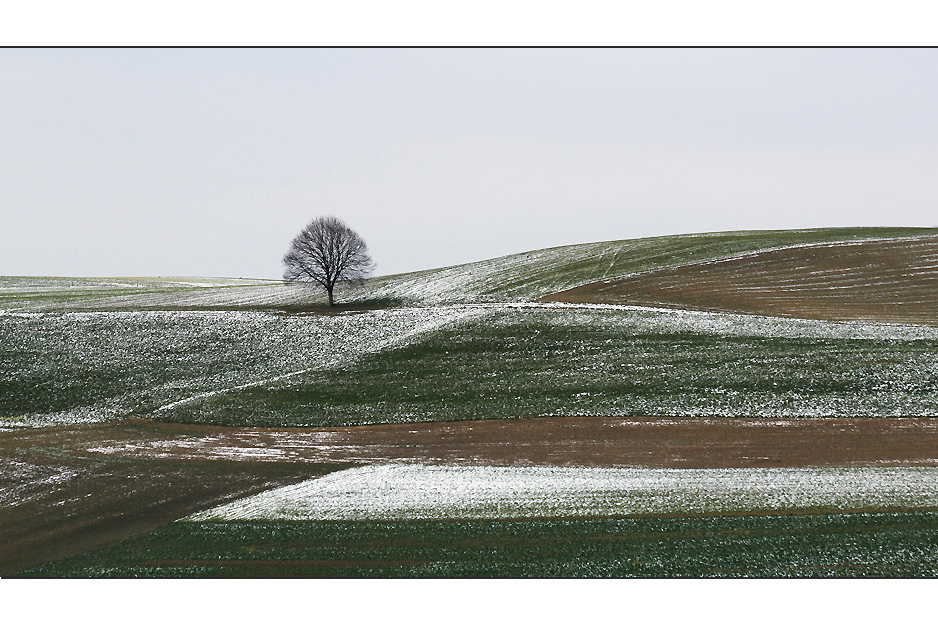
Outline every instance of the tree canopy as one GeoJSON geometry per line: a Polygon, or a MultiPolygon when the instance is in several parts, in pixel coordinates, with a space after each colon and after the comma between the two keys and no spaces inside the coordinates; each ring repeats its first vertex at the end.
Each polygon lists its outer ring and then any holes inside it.
{"type": "Polygon", "coordinates": [[[330,306],[334,306],[334,287],[339,282],[351,282],[360,281],[369,275],[374,268],[374,263],[368,253],[367,245],[363,239],[338,218],[328,216],[314,219],[294,238],[288,251],[283,258],[285,269],[283,279],[287,282],[314,282],[325,288],[330,306]]]}

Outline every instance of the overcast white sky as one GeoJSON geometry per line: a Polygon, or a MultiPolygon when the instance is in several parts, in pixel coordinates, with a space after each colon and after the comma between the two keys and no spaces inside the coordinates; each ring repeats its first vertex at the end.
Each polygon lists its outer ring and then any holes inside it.
{"type": "Polygon", "coordinates": [[[178,275],[280,278],[282,256],[293,236],[313,217],[334,214],[366,238],[381,274],[444,266],[556,245],[701,231],[838,226],[938,226],[938,49],[0,49],[0,275],[173,276],[178,275]]]}

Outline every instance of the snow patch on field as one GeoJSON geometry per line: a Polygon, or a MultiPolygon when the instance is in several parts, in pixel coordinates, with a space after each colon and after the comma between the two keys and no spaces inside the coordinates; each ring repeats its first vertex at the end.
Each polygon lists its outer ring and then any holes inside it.
{"type": "Polygon", "coordinates": [[[391,465],[377,465],[347,470],[266,492],[190,516],[186,520],[330,520],[573,517],[657,514],[690,514],[818,509],[853,510],[938,507],[938,469],[925,467],[716,469],[672,469],[391,465]]]}
{"type": "Polygon", "coordinates": [[[60,465],[39,465],[12,459],[0,459],[0,507],[12,507],[25,502],[39,494],[44,494],[49,492],[53,489],[62,487],[80,473],[76,470],[60,465]]]}

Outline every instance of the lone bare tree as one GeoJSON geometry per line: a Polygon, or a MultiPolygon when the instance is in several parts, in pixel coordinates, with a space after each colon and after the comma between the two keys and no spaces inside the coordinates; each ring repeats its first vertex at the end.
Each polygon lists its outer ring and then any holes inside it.
{"type": "Polygon", "coordinates": [[[374,268],[374,263],[369,255],[367,246],[363,239],[340,220],[332,216],[317,218],[308,224],[292,242],[289,250],[282,259],[285,266],[284,281],[289,282],[305,281],[318,283],[326,289],[330,306],[334,306],[334,288],[337,282],[354,282],[363,280],[374,268]]]}

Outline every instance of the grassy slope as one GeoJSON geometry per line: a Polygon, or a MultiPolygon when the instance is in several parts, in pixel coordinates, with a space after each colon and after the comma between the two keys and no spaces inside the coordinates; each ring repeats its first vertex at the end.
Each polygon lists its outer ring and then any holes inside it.
{"type": "Polygon", "coordinates": [[[926,328],[884,328],[865,331],[820,323],[801,323],[801,330],[776,331],[786,320],[744,319],[717,325],[679,320],[647,311],[553,309],[501,309],[428,333],[401,346],[366,355],[353,364],[300,375],[282,381],[192,401],[161,416],[177,422],[222,424],[335,426],[356,424],[573,415],[889,416],[931,416],[938,412],[938,330],[926,328]]]}
{"type": "MultiPolygon", "coordinates": [[[[935,415],[937,336],[926,330],[900,336],[786,333],[795,322],[760,323],[739,334],[710,329],[661,329],[662,314],[637,326],[629,321],[642,313],[623,311],[598,321],[556,322],[544,311],[527,310],[436,330],[399,345],[371,352],[343,368],[319,370],[267,387],[230,392],[173,409],[167,417],[238,424],[316,424],[578,413],[666,413],[691,406],[698,413],[881,415],[935,415]]],[[[798,575],[934,575],[936,516],[925,514],[735,517],[736,521],[690,519],[350,524],[346,522],[174,524],[110,547],[38,569],[23,576],[162,575],[270,576],[425,576],[798,575]]],[[[2,335],[6,345],[11,335],[29,342],[16,350],[2,349],[0,397],[22,400],[11,409],[8,401],[0,404],[0,415],[44,410],[114,408],[145,414],[178,397],[300,368],[306,352],[322,350],[312,338],[294,349],[271,346],[269,326],[227,327],[140,325],[139,317],[114,315],[128,327],[76,328],[80,318],[60,316],[69,326],[15,324],[2,335]],[[229,330],[215,346],[215,329],[229,330]]],[[[722,233],[569,246],[432,271],[376,279],[360,300],[396,299],[419,303],[527,300],[597,279],[793,244],[932,234],[935,229],[859,229],[722,233]]],[[[275,308],[303,301],[305,293],[284,299],[282,286],[224,287],[146,290],[125,298],[93,288],[1,292],[0,308],[87,306],[89,297],[108,295],[98,307],[275,308]]],[[[296,334],[279,334],[275,342],[289,342],[323,317],[297,317],[296,334]]],[[[347,343],[354,347],[375,338],[367,335],[347,343]]]]}
{"type": "Polygon", "coordinates": [[[273,313],[245,312],[141,312],[0,314],[0,425],[67,424],[150,414],[162,406],[191,396],[331,364],[345,363],[366,352],[460,315],[459,309],[401,309],[340,316],[279,316],[273,313]]]}
{"type": "MultiPolygon", "coordinates": [[[[0,315],[0,424],[70,422],[153,414],[168,402],[257,381],[272,384],[229,392],[158,413],[166,419],[239,425],[313,425],[570,414],[934,415],[936,409],[933,346],[938,334],[925,330],[917,340],[887,344],[881,337],[845,336],[832,332],[788,334],[797,322],[755,323],[742,333],[701,329],[693,323],[661,331],[672,315],[657,314],[637,322],[636,312],[508,310],[436,332],[433,317],[401,319],[405,310],[354,316],[279,316],[267,313],[132,313],[0,315]],[[398,334],[423,326],[427,333],[401,347],[387,346],[398,334]],[[278,376],[313,369],[286,383],[274,381],[278,376]],[[319,372],[314,369],[338,361],[338,366],[319,372]]],[[[422,300],[531,299],[550,289],[589,279],[765,248],[799,243],[931,233],[932,229],[840,229],[828,230],[719,233],[598,243],[532,252],[481,263],[383,279],[367,295],[397,295],[422,300]]],[[[109,296],[117,282],[23,279],[14,287],[8,277],[6,291],[27,290],[40,296],[102,288],[109,296]]],[[[247,290],[256,302],[270,286],[232,286],[215,281],[213,286],[185,293],[193,304],[232,304],[247,290]]],[[[154,290],[178,285],[178,281],[153,281],[123,300],[140,306],[139,299],[179,296],[154,290]]]]}
{"type": "Polygon", "coordinates": [[[623,577],[724,577],[735,576],[762,577],[938,577],[938,512],[588,519],[395,522],[177,522],[107,547],[17,574],[21,577],[623,577]]]}
{"type": "Polygon", "coordinates": [[[836,228],[798,230],[725,232],[657,237],[573,245],[527,252],[464,265],[377,278],[369,282],[369,289],[356,298],[397,299],[410,303],[443,303],[489,301],[531,301],[548,294],[602,279],[787,246],[868,239],[931,235],[938,234],[937,228],[836,228]]]}
{"type": "MultiPolygon", "coordinates": [[[[793,245],[938,234],[938,229],[918,228],[840,228],[772,231],[741,231],[669,236],[582,244],[531,251],[462,265],[370,279],[365,288],[341,290],[339,300],[355,304],[425,304],[531,300],[600,279],[793,245]]],[[[296,309],[324,303],[324,295],[315,287],[281,284],[262,281],[202,280],[200,289],[192,286],[194,281],[149,279],[64,279],[44,278],[38,289],[33,278],[0,278],[0,308],[77,309],[105,310],[110,309],[296,309]]]]}

